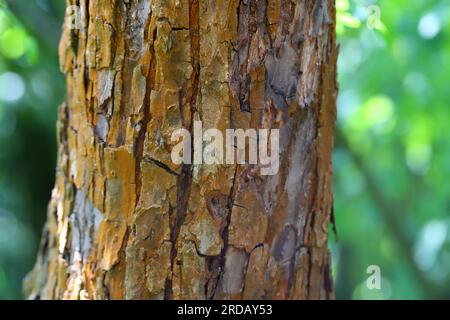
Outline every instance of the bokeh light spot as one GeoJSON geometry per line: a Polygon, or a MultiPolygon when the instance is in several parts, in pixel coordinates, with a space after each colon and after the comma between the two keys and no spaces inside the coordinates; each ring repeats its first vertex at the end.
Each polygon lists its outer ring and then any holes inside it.
{"type": "Polygon", "coordinates": [[[433,220],[428,223],[424,227],[421,232],[419,240],[416,246],[415,255],[414,257],[417,264],[424,270],[429,270],[434,264],[436,260],[437,254],[439,250],[445,242],[447,235],[447,226],[444,221],[433,220]]]}
{"type": "Polygon", "coordinates": [[[425,39],[431,39],[435,37],[439,32],[441,29],[441,23],[439,17],[434,13],[428,13],[421,18],[419,22],[418,29],[420,35],[425,39]]]}
{"type": "Polygon", "coordinates": [[[18,224],[16,219],[12,214],[7,211],[0,208],[0,243],[7,241],[13,241],[17,231],[17,226],[18,224]]]}
{"type": "Polygon", "coordinates": [[[26,52],[27,48],[28,38],[27,40],[27,35],[22,28],[9,28],[1,35],[0,40],[0,49],[2,54],[6,57],[12,59],[16,59],[21,57],[26,52]]]}
{"type": "Polygon", "coordinates": [[[25,84],[21,76],[15,73],[11,72],[7,72],[0,75],[0,100],[8,102],[13,102],[19,100],[24,95],[25,91],[25,84]]]}

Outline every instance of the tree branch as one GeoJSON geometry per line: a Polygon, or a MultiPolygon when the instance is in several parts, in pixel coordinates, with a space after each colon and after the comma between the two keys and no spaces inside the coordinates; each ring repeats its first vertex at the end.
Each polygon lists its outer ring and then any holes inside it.
{"type": "Polygon", "coordinates": [[[339,144],[351,157],[356,167],[360,172],[364,179],[375,204],[379,209],[380,214],[398,247],[398,250],[410,267],[412,271],[428,298],[441,298],[449,294],[444,288],[438,287],[429,280],[424,273],[416,264],[412,253],[413,241],[406,233],[403,227],[403,224],[394,208],[396,207],[388,201],[383,194],[370,170],[366,165],[362,157],[357,154],[351,147],[345,135],[340,128],[336,128],[336,140],[339,144]]]}

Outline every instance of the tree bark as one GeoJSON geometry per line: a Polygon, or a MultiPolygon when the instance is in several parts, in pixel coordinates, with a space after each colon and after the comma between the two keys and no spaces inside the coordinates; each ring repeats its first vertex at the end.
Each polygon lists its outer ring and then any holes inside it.
{"type": "Polygon", "coordinates": [[[331,158],[337,89],[336,76],[335,8],[332,0],[71,0],[68,5],[79,5],[83,16],[80,30],[70,30],[66,22],[60,44],[60,65],[67,78],[67,99],[60,109],[58,125],[58,154],[57,175],[36,266],[24,282],[28,299],[333,299],[330,255],[327,246],[329,224],[332,220],[332,173],[331,158]],[[174,145],[170,138],[174,129],[185,128],[191,132],[194,120],[201,120],[205,129],[251,128],[280,129],[280,169],[278,175],[262,176],[255,165],[174,165],[169,155],[174,145]]]}

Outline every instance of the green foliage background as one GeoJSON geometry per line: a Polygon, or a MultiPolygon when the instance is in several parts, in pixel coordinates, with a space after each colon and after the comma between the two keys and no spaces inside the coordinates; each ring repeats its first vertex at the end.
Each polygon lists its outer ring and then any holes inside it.
{"type": "MultiPolygon", "coordinates": [[[[340,44],[339,73],[340,91],[338,105],[338,125],[334,158],[335,186],[335,213],[339,239],[332,237],[330,243],[333,253],[333,268],[337,299],[405,299],[450,298],[450,140],[447,132],[450,121],[449,103],[450,99],[450,2],[446,0],[336,0],[338,15],[338,40],[340,44]],[[381,290],[369,290],[366,285],[367,269],[371,265],[380,266],[382,277],[381,290]]],[[[64,80],[58,69],[57,48],[65,7],[64,0],[0,0],[0,300],[21,298],[21,281],[33,264],[53,184],[56,149],[55,126],[57,107],[64,99],[64,80]]]]}

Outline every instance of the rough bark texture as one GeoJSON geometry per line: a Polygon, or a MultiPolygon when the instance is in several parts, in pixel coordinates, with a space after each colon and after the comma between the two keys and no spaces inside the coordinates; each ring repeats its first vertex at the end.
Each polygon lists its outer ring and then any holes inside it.
{"type": "Polygon", "coordinates": [[[329,252],[327,248],[328,226],[332,219],[331,156],[335,118],[336,77],[335,9],[333,0],[76,0],[68,3],[79,5],[83,13],[83,29],[73,32],[65,25],[60,46],[60,65],[67,78],[67,101],[61,106],[58,127],[58,156],[57,175],[37,264],[24,283],[28,298],[56,299],[324,299],[333,297],[329,252]],[[192,130],[193,120],[201,120],[205,128],[280,128],[280,173],[273,176],[260,176],[257,165],[174,165],[170,158],[172,131],[178,128],[192,130]]]}

